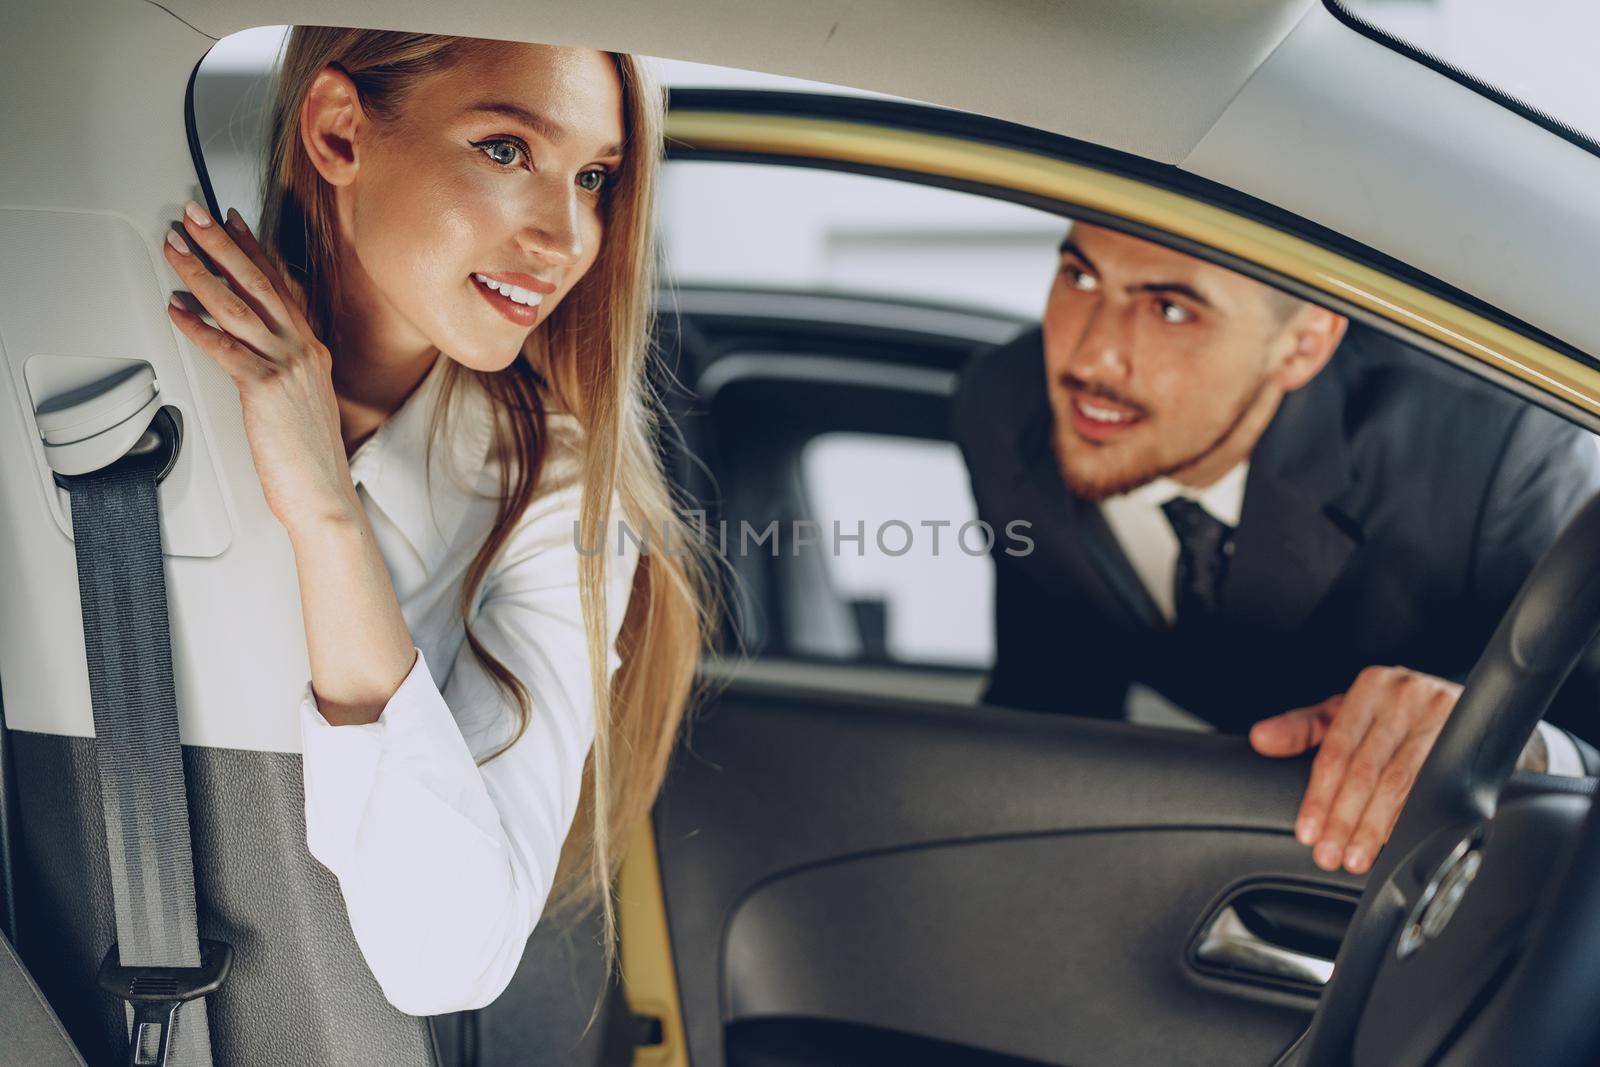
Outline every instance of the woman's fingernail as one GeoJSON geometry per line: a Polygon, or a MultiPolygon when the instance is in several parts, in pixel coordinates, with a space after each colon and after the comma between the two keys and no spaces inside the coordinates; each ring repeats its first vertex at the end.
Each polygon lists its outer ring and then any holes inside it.
{"type": "Polygon", "coordinates": [[[167,242],[179,255],[190,256],[192,253],[190,247],[176,231],[168,230],[166,237],[167,242]]]}
{"type": "Polygon", "coordinates": [[[187,310],[184,304],[176,293],[169,294],[169,305],[179,310],[187,310]]]}
{"type": "Polygon", "coordinates": [[[1313,861],[1321,869],[1330,871],[1337,870],[1340,865],[1341,851],[1337,845],[1330,842],[1322,842],[1317,845],[1313,853],[1313,861]]]}
{"type": "Polygon", "coordinates": [[[1310,846],[1315,842],[1317,826],[1314,818],[1307,816],[1297,823],[1295,832],[1296,838],[1302,845],[1310,846]]]}
{"type": "Polygon", "coordinates": [[[1346,853],[1344,859],[1344,867],[1352,873],[1362,873],[1366,869],[1367,857],[1364,849],[1353,845],[1346,853]]]}
{"type": "Polygon", "coordinates": [[[199,227],[208,227],[212,225],[212,219],[203,207],[194,201],[190,200],[185,205],[184,209],[187,216],[199,227]]]}
{"type": "Polygon", "coordinates": [[[235,208],[230,207],[226,212],[225,225],[232,230],[241,231],[245,229],[244,223],[242,217],[235,208]]]}

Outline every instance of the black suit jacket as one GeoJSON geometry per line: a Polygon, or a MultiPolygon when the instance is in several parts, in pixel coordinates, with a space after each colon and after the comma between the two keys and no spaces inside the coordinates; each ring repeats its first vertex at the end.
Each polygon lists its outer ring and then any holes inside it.
{"type": "MultiPolygon", "coordinates": [[[[1322,373],[1286,399],[1252,455],[1235,545],[1215,624],[1181,637],[1167,626],[1099,512],[1065,487],[1049,446],[1052,427],[1039,329],[975,358],[964,371],[954,406],[954,430],[968,465],[980,514],[996,531],[996,661],[985,700],[1012,707],[1120,718],[1131,681],[1141,681],[1224,731],[1243,732],[1258,719],[1342,693],[1368,665],[1396,665],[1463,680],[1534,563],[1574,510],[1600,488],[1600,453],[1589,434],[1519,399],[1355,324],[1322,373]],[[1023,556],[1004,530],[1014,520],[1026,520],[1034,549],[1023,556]]],[[[1600,665],[1578,670],[1547,718],[1592,742],[1600,698],[1600,665]]]]}

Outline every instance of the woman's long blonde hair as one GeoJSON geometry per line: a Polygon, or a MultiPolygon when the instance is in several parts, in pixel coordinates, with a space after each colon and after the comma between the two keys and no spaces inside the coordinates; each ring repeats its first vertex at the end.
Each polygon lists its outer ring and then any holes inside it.
{"type": "MultiPolygon", "coordinates": [[[[630,833],[647,817],[660,786],[693,690],[696,662],[709,634],[711,593],[707,558],[699,540],[686,534],[656,448],[657,426],[648,370],[654,279],[653,202],[660,164],[664,100],[642,64],[629,55],[611,54],[622,85],[626,149],[605,201],[602,244],[592,267],[526,342],[522,358],[498,373],[479,373],[449,360],[429,444],[437,438],[450,395],[464,377],[474,378],[496,402],[495,454],[501,461],[500,505],[492,529],[466,572],[459,606],[468,622],[475,593],[517,522],[539,491],[546,450],[545,403],[536,367],[548,368],[548,392],[583,428],[579,544],[594,547],[611,527],[610,504],[614,491],[631,531],[677,531],[673,550],[641,554],[618,644],[622,665],[606,685],[605,551],[580,553],[578,577],[594,698],[595,738],[585,769],[577,815],[564,847],[545,914],[582,915],[598,900],[603,908],[607,969],[614,963],[615,915],[610,886],[630,833]]],[[[300,115],[308,88],[318,71],[332,64],[353,79],[365,114],[392,122],[414,83],[498,42],[431,35],[337,28],[295,27],[288,38],[271,116],[262,225],[263,243],[301,293],[309,319],[338,357],[333,337],[340,253],[331,189],[315,170],[300,139],[300,115]]],[[[468,646],[519,708],[512,742],[539,710],[524,685],[479,642],[467,625],[468,646]]]]}

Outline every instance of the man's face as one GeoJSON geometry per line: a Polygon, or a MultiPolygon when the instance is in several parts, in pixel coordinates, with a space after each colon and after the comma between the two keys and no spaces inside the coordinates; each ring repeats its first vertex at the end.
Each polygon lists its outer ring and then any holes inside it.
{"type": "Polygon", "coordinates": [[[1078,222],[1065,242],[1043,320],[1046,373],[1054,423],[1054,447],[1066,484],[1077,495],[1096,500],[1132,489],[1158,477],[1199,471],[1221,459],[1244,459],[1275,410],[1284,388],[1277,372],[1295,349],[1295,301],[1250,278],[1148,241],[1078,222]]]}

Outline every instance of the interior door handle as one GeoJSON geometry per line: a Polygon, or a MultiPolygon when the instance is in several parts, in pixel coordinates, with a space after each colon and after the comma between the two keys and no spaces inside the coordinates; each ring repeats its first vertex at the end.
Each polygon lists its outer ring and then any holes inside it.
{"type": "Polygon", "coordinates": [[[1232,903],[1218,911],[1202,932],[1193,951],[1197,959],[1217,967],[1262,977],[1317,986],[1325,986],[1334,970],[1334,960],[1272,943],[1250,930],[1232,903]]]}

